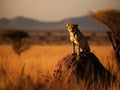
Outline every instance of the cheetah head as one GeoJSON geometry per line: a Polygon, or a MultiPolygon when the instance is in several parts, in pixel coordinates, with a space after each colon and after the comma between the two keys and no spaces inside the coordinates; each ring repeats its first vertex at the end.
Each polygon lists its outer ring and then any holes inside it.
{"type": "Polygon", "coordinates": [[[67,29],[69,32],[73,32],[73,33],[77,30],[78,26],[78,24],[66,24],[67,29]]]}

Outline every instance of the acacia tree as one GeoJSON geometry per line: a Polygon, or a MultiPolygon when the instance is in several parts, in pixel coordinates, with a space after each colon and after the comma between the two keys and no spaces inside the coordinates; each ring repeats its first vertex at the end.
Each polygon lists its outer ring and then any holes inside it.
{"type": "Polygon", "coordinates": [[[28,33],[25,32],[21,30],[5,30],[1,32],[1,37],[3,38],[7,38],[13,43],[11,43],[14,51],[19,55],[20,55],[22,51],[26,50],[28,48],[23,48],[24,44],[22,41],[24,38],[29,37],[28,33]]]}
{"type": "Polygon", "coordinates": [[[101,23],[107,26],[109,29],[107,32],[107,34],[112,44],[113,48],[114,49],[117,62],[120,64],[120,11],[118,10],[110,9],[106,9],[108,10],[104,10],[98,11],[94,13],[92,13],[93,18],[94,18],[101,23]]]}

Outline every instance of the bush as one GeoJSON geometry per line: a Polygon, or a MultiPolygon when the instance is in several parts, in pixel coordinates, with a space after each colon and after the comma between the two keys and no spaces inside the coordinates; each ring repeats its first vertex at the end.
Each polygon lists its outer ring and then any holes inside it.
{"type": "Polygon", "coordinates": [[[24,47],[23,48],[24,44],[22,41],[24,38],[29,37],[28,33],[25,32],[21,30],[5,30],[1,32],[0,36],[3,38],[7,38],[13,43],[11,43],[14,51],[19,55],[22,53],[20,52],[22,52],[27,49],[28,49],[28,47],[24,47]]]}

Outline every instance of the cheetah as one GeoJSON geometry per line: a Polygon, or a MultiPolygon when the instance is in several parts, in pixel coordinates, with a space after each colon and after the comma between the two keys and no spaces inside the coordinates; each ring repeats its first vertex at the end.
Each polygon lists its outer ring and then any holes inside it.
{"type": "Polygon", "coordinates": [[[90,48],[86,38],[80,31],[78,28],[78,24],[66,24],[67,29],[69,32],[70,36],[70,40],[72,43],[72,54],[74,55],[75,54],[80,55],[82,53],[89,53],[90,52],[90,48]],[[77,47],[77,52],[76,49],[76,45],[77,47]]]}

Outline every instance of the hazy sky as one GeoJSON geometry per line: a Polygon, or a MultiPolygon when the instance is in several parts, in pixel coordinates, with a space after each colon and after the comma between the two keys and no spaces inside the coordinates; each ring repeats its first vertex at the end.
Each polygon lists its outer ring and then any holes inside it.
{"type": "Polygon", "coordinates": [[[9,19],[13,18],[17,16],[23,16],[40,20],[45,21],[56,21],[67,18],[72,17],[81,16],[87,14],[89,14],[89,11],[95,11],[101,9],[106,9],[110,8],[119,9],[120,11],[120,0],[0,0],[0,18],[5,17],[9,18],[9,19]]]}

